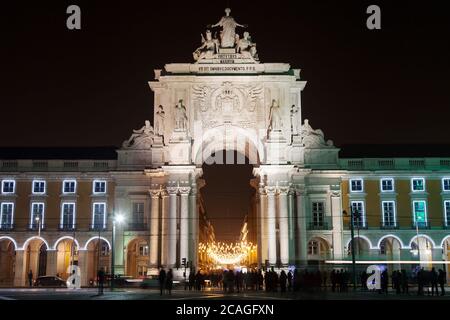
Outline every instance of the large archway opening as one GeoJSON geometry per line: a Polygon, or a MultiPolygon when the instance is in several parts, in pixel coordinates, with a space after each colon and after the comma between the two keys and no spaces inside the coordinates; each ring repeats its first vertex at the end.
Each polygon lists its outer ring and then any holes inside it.
{"type": "Polygon", "coordinates": [[[139,237],[130,241],[127,246],[126,275],[135,278],[144,278],[147,274],[147,270],[150,269],[149,262],[149,244],[146,238],[139,237]]]}
{"type": "Polygon", "coordinates": [[[34,238],[26,243],[26,246],[24,246],[25,254],[25,264],[27,272],[31,271],[34,279],[40,276],[45,276],[47,272],[46,273],[47,267],[47,245],[42,239],[38,238],[34,238]]]}
{"type": "Polygon", "coordinates": [[[97,274],[99,270],[103,270],[106,274],[110,274],[111,256],[111,252],[110,248],[109,243],[102,239],[97,238],[90,241],[86,247],[87,252],[87,259],[88,263],[87,268],[87,279],[94,281],[97,279],[97,274]]]}
{"type": "Polygon", "coordinates": [[[202,184],[199,209],[200,213],[199,226],[199,267],[204,270],[224,268],[228,269],[243,268],[257,268],[257,233],[256,190],[258,186],[258,180],[253,174],[254,164],[242,153],[231,150],[222,150],[212,154],[202,165],[203,174],[200,184],[202,184]]]}
{"type": "Polygon", "coordinates": [[[56,251],[56,258],[57,256],[56,266],[57,276],[58,276],[65,280],[70,276],[69,269],[69,265],[78,265],[78,252],[79,248],[77,242],[70,238],[63,238],[58,241],[55,247],[56,251]]]}
{"type": "Polygon", "coordinates": [[[13,241],[9,239],[0,239],[0,286],[5,287],[13,287],[14,278],[15,256],[15,245],[13,241]]]}

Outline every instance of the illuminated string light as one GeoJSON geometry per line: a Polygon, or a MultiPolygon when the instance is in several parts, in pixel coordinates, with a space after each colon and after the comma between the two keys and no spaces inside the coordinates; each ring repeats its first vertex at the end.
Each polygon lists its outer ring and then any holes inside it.
{"type": "Polygon", "coordinates": [[[228,243],[217,242],[213,242],[205,244],[200,242],[199,247],[199,254],[205,254],[209,257],[216,263],[222,265],[229,265],[238,264],[249,257],[251,253],[256,251],[256,246],[250,242],[244,241],[239,242],[227,244],[228,243]]]}

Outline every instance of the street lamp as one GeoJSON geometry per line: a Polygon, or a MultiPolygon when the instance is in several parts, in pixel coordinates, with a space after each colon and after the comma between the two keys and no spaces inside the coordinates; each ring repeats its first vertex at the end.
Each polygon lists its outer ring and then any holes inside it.
{"type": "Polygon", "coordinates": [[[114,262],[115,256],[115,235],[116,223],[121,224],[125,219],[125,217],[120,214],[116,214],[118,215],[113,215],[112,220],[112,246],[111,251],[112,249],[111,256],[111,283],[110,288],[111,286],[111,292],[114,288],[115,268],[115,260],[114,262]]]}
{"type": "MultiPolygon", "coordinates": [[[[356,268],[355,255],[354,236],[354,210],[352,205],[350,208],[350,220],[351,240],[351,245],[352,263],[353,283],[353,289],[356,290],[356,268]]],[[[344,215],[347,215],[347,212],[345,210],[343,211],[344,215]]]]}

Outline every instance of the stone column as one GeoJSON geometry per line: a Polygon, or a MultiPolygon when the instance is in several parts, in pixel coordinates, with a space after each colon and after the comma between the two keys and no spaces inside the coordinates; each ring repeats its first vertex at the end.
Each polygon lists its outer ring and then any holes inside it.
{"type": "Polygon", "coordinates": [[[335,191],[331,195],[331,206],[332,224],[333,254],[333,259],[339,260],[343,258],[343,254],[344,252],[342,236],[343,230],[342,212],[341,203],[341,197],[340,192],[335,191]]]}
{"type": "Polygon", "coordinates": [[[268,233],[267,237],[268,239],[268,259],[270,265],[275,265],[277,260],[276,243],[276,202],[275,195],[276,189],[273,187],[266,186],[265,190],[267,195],[268,203],[267,217],[268,233]]]}
{"type": "Polygon", "coordinates": [[[150,190],[151,198],[151,203],[150,226],[150,247],[149,245],[150,253],[150,268],[158,268],[158,248],[159,226],[159,212],[160,190],[150,190]]]}
{"type": "Polygon", "coordinates": [[[301,265],[307,265],[307,246],[306,225],[307,221],[306,220],[306,198],[304,190],[296,190],[297,202],[297,219],[299,234],[299,257],[301,265]]]}
{"type": "Polygon", "coordinates": [[[262,222],[261,193],[261,189],[260,188],[257,192],[255,200],[256,200],[256,208],[257,228],[257,252],[258,262],[257,260],[258,265],[258,269],[262,267],[263,262],[261,253],[262,253],[262,236],[263,232],[262,229],[263,225],[262,222]]]}
{"type": "Polygon", "coordinates": [[[288,199],[289,215],[288,219],[289,227],[289,263],[291,264],[295,264],[295,260],[296,256],[295,251],[295,230],[294,211],[295,207],[294,202],[294,193],[291,189],[288,193],[288,199]]]}
{"type": "Polygon", "coordinates": [[[46,270],[46,274],[51,276],[55,276],[57,272],[57,250],[56,250],[50,249],[52,250],[47,250],[47,259],[46,270]]]}
{"type": "Polygon", "coordinates": [[[26,251],[24,250],[16,250],[15,265],[14,282],[14,286],[17,287],[22,287],[26,285],[26,277],[27,275],[25,259],[26,251]]]}
{"type": "Polygon", "coordinates": [[[289,214],[288,209],[288,201],[287,192],[289,191],[289,187],[280,187],[279,190],[278,201],[279,199],[279,230],[280,252],[280,260],[282,265],[288,265],[289,261],[289,231],[288,218],[289,214]]]}
{"type": "Polygon", "coordinates": [[[167,263],[169,267],[173,267],[176,263],[176,259],[177,253],[176,251],[177,247],[177,195],[178,187],[167,187],[167,191],[169,194],[169,202],[168,231],[168,259],[167,263]]]}
{"type": "Polygon", "coordinates": [[[191,231],[190,242],[191,246],[190,251],[190,259],[196,268],[198,264],[198,245],[199,237],[198,233],[199,225],[198,215],[197,202],[197,188],[196,184],[193,184],[190,196],[189,195],[190,203],[190,217],[191,231]]]}
{"type": "Polygon", "coordinates": [[[89,285],[88,268],[88,250],[79,250],[78,253],[78,267],[80,268],[81,284],[82,287],[86,287],[89,285]]]}
{"type": "Polygon", "coordinates": [[[264,265],[266,260],[268,260],[268,235],[267,212],[267,197],[264,186],[260,184],[259,192],[260,206],[260,220],[261,226],[260,230],[261,236],[260,235],[261,241],[258,245],[258,249],[260,253],[260,259],[262,264],[264,265]]]}
{"type": "Polygon", "coordinates": [[[190,187],[181,187],[180,190],[180,260],[186,257],[186,261],[189,261],[189,202],[189,197],[190,187]]]}
{"type": "Polygon", "coordinates": [[[164,190],[161,194],[162,197],[161,202],[161,236],[162,234],[161,241],[161,265],[167,267],[168,265],[168,254],[169,246],[168,248],[169,238],[169,232],[168,209],[168,196],[167,194],[164,190]]]}

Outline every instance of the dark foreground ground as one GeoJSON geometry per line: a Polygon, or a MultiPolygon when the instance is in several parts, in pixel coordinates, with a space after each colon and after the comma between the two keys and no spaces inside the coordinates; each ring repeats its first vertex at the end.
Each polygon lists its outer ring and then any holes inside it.
{"type": "Polygon", "coordinates": [[[262,291],[250,291],[238,293],[224,293],[219,290],[207,290],[202,292],[179,289],[173,290],[171,295],[166,294],[161,296],[159,291],[155,289],[116,289],[112,292],[108,289],[105,290],[103,295],[98,295],[98,291],[94,288],[70,289],[52,289],[32,288],[0,289],[0,300],[159,300],[163,299],[168,300],[195,300],[199,299],[214,300],[294,300],[298,299],[307,300],[443,300],[450,300],[450,294],[448,287],[446,296],[433,296],[426,294],[423,296],[418,296],[416,291],[412,290],[409,294],[402,294],[398,295],[391,291],[386,295],[374,292],[354,291],[350,287],[348,292],[339,293],[330,291],[291,293],[269,293],[262,291]]]}

